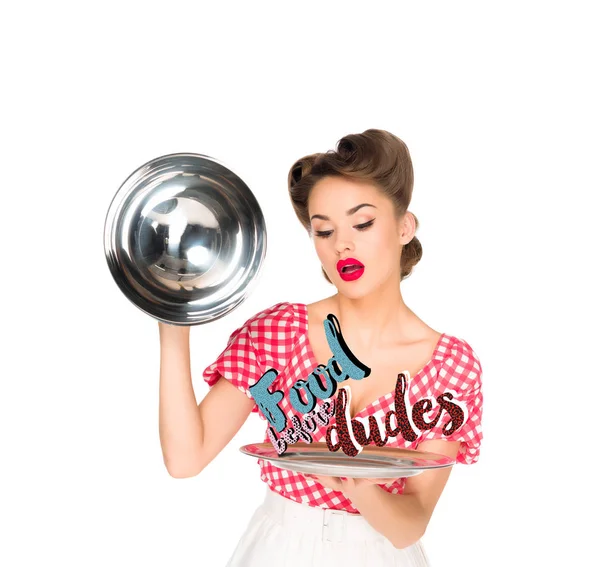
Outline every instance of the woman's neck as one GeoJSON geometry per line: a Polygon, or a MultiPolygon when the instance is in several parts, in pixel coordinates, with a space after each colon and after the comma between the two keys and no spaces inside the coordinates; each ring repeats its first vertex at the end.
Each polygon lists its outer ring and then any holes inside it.
{"type": "Polygon", "coordinates": [[[352,337],[352,342],[364,349],[370,349],[376,345],[384,344],[390,336],[397,337],[401,334],[405,334],[410,323],[414,324],[414,314],[404,303],[399,287],[393,290],[380,290],[367,296],[356,299],[347,297],[339,293],[330,298],[337,311],[336,316],[340,323],[342,334],[352,337]]]}

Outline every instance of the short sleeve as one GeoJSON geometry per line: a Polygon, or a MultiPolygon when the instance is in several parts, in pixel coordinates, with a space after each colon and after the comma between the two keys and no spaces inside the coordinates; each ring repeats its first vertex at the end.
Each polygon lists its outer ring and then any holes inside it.
{"type": "MultiPolygon", "coordinates": [[[[251,337],[248,321],[243,326],[235,330],[230,336],[226,347],[219,355],[215,361],[203,371],[203,378],[211,388],[222,376],[239,390],[247,395],[247,397],[252,398],[249,388],[257,382],[264,372],[259,361],[259,356],[251,337]]],[[[255,403],[252,412],[258,413],[258,407],[255,403]]]]}
{"type": "Polygon", "coordinates": [[[448,441],[459,441],[460,445],[456,460],[457,463],[472,464],[478,461],[483,438],[482,425],[483,396],[482,389],[482,368],[479,358],[467,342],[455,336],[439,368],[437,383],[442,386],[442,392],[435,392],[444,395],[442,402],[444,409],[447,409],[433,428],[423,433],[420,442],[436,439],[444,439],[448,441]],[[455,430],[451,431],[459,422],[461,424],[455,430]]]}
{"type": "MultiPolygon", "coordinates": [[[[211,388],[222,376],[249,398],[254,399],[250,390],[268,371],[276,370],[277,375],[269,387],[271,392],[278,390],[283,386],[281,374],[286,369],[292,349],[297,339],[296,330],[298,325],[293,304],[286,302],[281,302],[254,315],[230,335],[226,348],[221,352],[215,361],[204,370],[203,378],[211,388]]],[[[256,403],[251,410],[265,420],[267,420],[256,403]]]]}

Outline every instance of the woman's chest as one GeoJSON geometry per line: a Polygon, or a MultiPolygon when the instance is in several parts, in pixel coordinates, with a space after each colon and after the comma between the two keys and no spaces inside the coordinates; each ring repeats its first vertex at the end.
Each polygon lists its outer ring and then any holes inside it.
{"type": "MultiPolygon", "coordinates": [[[[364,413],[372,408],[375,412],[386,399],[393,400],[400,374],[404,374],[407,383],[423,372],[430,361],[438,336],[409,345],[393,345],[368,352],[358,349],[352,350],[352,354],[364,365],[368,368],[367,375],[359,380],[348,378],[336,384],[337,388],[345,388],[348,395],[347,403],[349,416],[353,418],[364,413]]],[[[308,337],[309,343],[308,348],[313,354],[314,360],[318,365],[326,367],[331,365],[333,355],[325,338],[321,333],[312,333],[309,328],[308,337]]]]}

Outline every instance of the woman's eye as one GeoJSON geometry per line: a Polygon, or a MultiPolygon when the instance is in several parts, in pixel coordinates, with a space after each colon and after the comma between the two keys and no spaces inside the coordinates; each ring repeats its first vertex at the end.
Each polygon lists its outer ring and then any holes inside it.
{"type": "MultiPolygon", "coordinates": [[[[373,220],[357,225],[353,226],[355,228],[362,231],[367,229],[371,226],[373,225],[375,219],[371,219],[373,220]]],[[[315,231],[315,236],[322,238],[328,238],[333,233],[333,229],[328,231],[315,231]]]]}
{"type": "Polygon", "coordinates": [[[364,230],[368,228],[373,225],[375,219],[372,219],[372,220],[362,224],[354,226],[359,230],[364,230]]]}

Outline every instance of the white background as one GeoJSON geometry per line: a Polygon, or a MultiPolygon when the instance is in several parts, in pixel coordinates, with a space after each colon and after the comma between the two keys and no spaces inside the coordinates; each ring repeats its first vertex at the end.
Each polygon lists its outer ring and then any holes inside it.
{"type": "Polygon", "coordinates": [[[0,564],[7,567],[54,564],[64,566],[223,566],[264,492],[256,462],[237,451],[242,444],[262,440],[262,422],[253,414],[234,440],[199,477],[182,480],[171,479],[163,465],[158,435],[158,330],[156,322],[129,302],[113,282],[103,252],[103,223],[110,201],[125,178],[145,161],[171,152],[196,152],[216,157],[236,171],[256,194],[267,220],[268,254],[255,293],[225,319],[192,329],[192,367],[198,401],[208,391],[200,373],[220,353],[231,331],[256,312],[279,301],[312,302],[335,291],[321,276],[313,246],[294,216],[285,188],[289,166],[304,154],[332,149],[341,136],[371,128],[388,129],[409,144],[415,170],[415,188],[410,210],[419,217],[424,256],[402,288],[406,303],[432,328],[467,339],[480,358],[484,372],[485,441],[478,465],[455,467],[424,539],[433,566],[598,565],[597,539],[598,419],[598,241],[596,200],[599,187],[598,23],[590,2],[370,2],[53,2],[12,3],[0,14],[2,71],[1,108],[2,353],[0,403],[0,564]]]}

